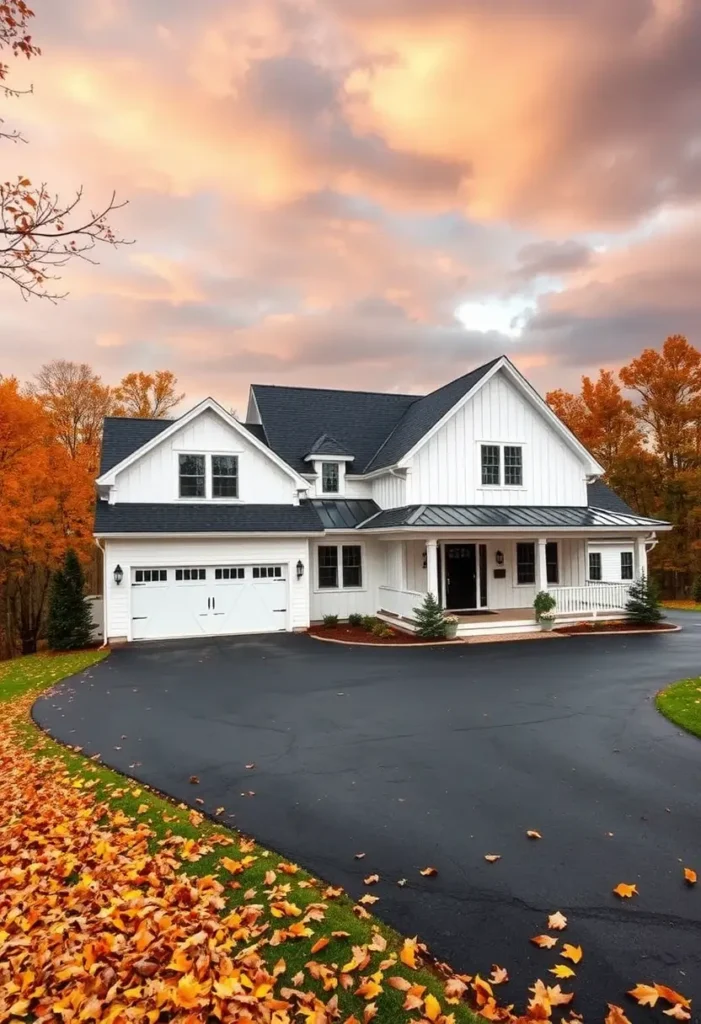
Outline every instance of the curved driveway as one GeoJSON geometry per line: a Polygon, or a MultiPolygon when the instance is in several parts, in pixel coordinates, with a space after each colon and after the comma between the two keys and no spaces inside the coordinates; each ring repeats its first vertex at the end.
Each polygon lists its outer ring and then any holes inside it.
{"type": "Polygon", "coordinates": [[[546,929],[546,914],[559,909],[570,919],[563,940],[583,946],[585,959],[577,970],[575,1006],[589,1019],[602,1020],[606,1000],[628,1005],[623,992],[639,981],[668,983],[701,1003],[701,891],[683,886],[682,866],[701,868],[701,741],[680,732],[654,710],[653,693],[668,681],[701,673],[701,616],[687,615],[684,632],[665,636],[586,638],[418,649],[350,648],[289,635],[138,645],[119,650],[83,677],[71,679],[35,704],[35,718],[45,729],[113,766],[186,802],[200,796],[209,812],[224,805],[224,819],[358,897],[365,873],[380,874],[375,911],[406,934],[418,934],[459,970],[488,972],[496,962],[511,972],[510,997],[521,1004],[527,985],[558,961],[553,952],[537,949],[527,940],[546,929]],[[620,881],[637,883],[640,897],[622,903],[610,891],[620,881]],[[419,868],[435,865],[437,878],[421,878],[419,868]],[[525,830],[539,829],[543,841],[528,841],[525,830]],[[502,854],[495,865],[483,860],[486,853],[502,854]]]}

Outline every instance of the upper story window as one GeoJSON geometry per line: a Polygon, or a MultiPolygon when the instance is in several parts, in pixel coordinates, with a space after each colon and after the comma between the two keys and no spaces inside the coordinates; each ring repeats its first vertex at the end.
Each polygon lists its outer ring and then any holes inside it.
{"type": "Polygon", "coordinates": [[[206,494],[206,461],[204,455],[180,454],[179,459],[179,494],[181,498],[204,498],[206,494]]]}
{"type": "Polygon", "coordinates": [[[339,464],[335,462],[322,462],[321,467],[321,473],[322,493],[329,494],[338,494],[340,489],[340,477],[339,464]]]}
{"type": "Polygon", "coordinates": [[[238,498],[238,457],[226,455],[212,455],[212,498],[238,498]]]}
{"type": "Polygon", "coordinates": [[[492,486],[523,487],[523,448],[517,445],[481,444],[481,478],[482,486],[492,486]]]}

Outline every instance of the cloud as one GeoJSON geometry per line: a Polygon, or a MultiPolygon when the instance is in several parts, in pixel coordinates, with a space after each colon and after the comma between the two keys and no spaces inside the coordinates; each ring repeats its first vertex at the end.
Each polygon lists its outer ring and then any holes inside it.
{"type": "Polygon", "coordinates": [[[528,280],[544,275],[555,276],[569,273],[586,267],[591,261],[592,249],[578,240],[568,240],[561,242],[546,241],[531,243],[520,250],[518,254],[519,267],[515,273],[516,278],[528,280]]]}

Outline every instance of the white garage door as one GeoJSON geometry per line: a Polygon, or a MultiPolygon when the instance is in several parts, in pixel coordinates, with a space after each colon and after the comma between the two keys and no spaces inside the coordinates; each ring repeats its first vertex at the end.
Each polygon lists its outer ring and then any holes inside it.
{"type": "Polygon", "coordinates": [[[132,639],[150,639],[278,631],[287,628],[287,566],[283,564],[237,565],[231,564],[215,566],[152,567],[132,569],[131,592],[132,639]]]}

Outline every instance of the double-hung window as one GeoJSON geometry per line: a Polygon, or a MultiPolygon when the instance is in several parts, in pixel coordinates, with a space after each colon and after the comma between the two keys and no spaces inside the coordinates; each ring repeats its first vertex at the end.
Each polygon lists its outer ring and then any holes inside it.
{"type": "Polygon", "coordinates": [[[621,580],[633,580],[634,576],[633,559],[633,552],[621,552],[621,580]]]}
{"type": "Polygon", "coordinates": [[[362,550],[361,545],[319,545],[318,550],[318,577],[318,589],[362,589],[362,550]]]}
{"type": "Polygon", "coordinates": [[[533,542],[517,543],[517,582],[519,585],[534,584],[536,578],[535,545],[533,542]]]}
{"type": "Polygon", "coordinates": [[[204,455],[179,454],[179,497],[184,498],[206,498],[206,460],[204,455]]]}
{"type": "Polygon", "coordinates": [[[212,467],[212,498],[238,498],[238,457],[229,455],[213,455],[211,459],[212,467]]]}
{"type": "Polygon", "coordinates": [[[546,542],[546,578],[548,584],[559,584],[559,567],[558,546],[557,542],[546,542]]]}
{"type": "Polygon", "coordinates": [[[602,556],[600,552],[594,552],[590,551],[588,556],[589,566],[589,581],[602,581],[602,556]]]}
{"type": "Polygon", "coordinates": [[[510,487],[523,487],[523,448],[519,445],[481,444],[481,482],[483,487],[501,486],[510,487]]]}
{"type": "Polygon", "coordinates": [[[340,477],[339,464],[336,462],[322,462],[321,467],[322,494],[338,494],[340,489],[340,477]]]}

